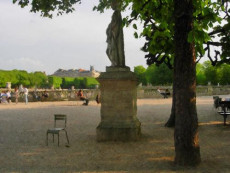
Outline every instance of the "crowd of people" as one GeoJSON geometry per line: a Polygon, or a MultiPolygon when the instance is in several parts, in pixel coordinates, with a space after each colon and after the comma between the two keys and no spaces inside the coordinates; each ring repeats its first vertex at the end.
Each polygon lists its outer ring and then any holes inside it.
{"type": "Polygon", "coordinates": [[[15,101],[16,105],[18,103],[18,99],[20,94],[24,94],[25,100],[25,104],[29,103],[28,102],[28,90],[25,86],[20,92],[18,88],[19,87],[15,87],[14,92],[13,92],[9,90],[4,90],[0,91],[0,103],[11,103],[13,95],[15,97],[15,101]]]}
{"type": "MultiPolygon", "coordinates": [[[[7,103],[5,104],[11,103],[12,97],[14,98],[13,101],[15,100],[16,105],[17,104],[19,100],[19,96],[24,97],[23,101],[24,99],[25,104],[28,104],[28,96],[29,92],[27,88],[25,87],[21,88],[15,87],[14,91],[8,90],[4,90],[0,91],[0,103],[7,103]]],[[[87,94],[85,95],[82,89],[81,89],[76,92],[76,98],[78,98],[82,101],[84,101],[83,105],[88,106],[89,102],[89,97],[88,99],[87,94]]],[[[40,97],[35,90],[33,93],[33,97],[38,101],[45,100],[49,97],[49,93],[45,90],[46,91],[42,92],[41,97],[40,97]]],[[[100,94],[97,94],[95,101],[98,103],[96,104],[100,104],[100,94]]]]}

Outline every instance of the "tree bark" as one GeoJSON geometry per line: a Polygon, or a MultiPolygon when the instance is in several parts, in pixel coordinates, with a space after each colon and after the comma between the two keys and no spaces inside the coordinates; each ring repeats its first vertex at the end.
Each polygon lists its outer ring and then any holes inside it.
{"type": "Polygon", "coordinates": [[[174,0],[175,30],[175,50],[174,73],[174,85],[175,97],[174,101],[175,107],[175,131],[174,133],[175,149],[176,154],[175,158],[175,162],[177,165],[188,166],[195,166],[199,164],[201,160],[200,157],[200,151],[198,139],[198,121],[196,107],[196,63],[195,48],[193,43],[189,43],[187,40],[189,32],[193,29],[193,7],[192,0],[174,0]]]}
{"type": "Polygon", "coordinates": [[[174,88],[174,79],[173,81],[173,89],[172,104],[171,113],[169,118],[165,125],[165,127],[175,127],[175,92],[176,92],[174,88]]]}

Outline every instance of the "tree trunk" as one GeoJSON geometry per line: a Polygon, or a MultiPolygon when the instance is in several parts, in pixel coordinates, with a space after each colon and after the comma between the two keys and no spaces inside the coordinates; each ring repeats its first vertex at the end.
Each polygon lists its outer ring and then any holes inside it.
{"type": "Polygon", "coordinates": [[[201,160],[200,157],[200,151],[198,139],[198,123],[196,107],[196,73],[195,69],[196,63],[195,48],[193,43],[188,43],[187,39],[188,37],[188,33],[192,30],[193,26],[193,7],[192,0],[174,0],[175,30],[175,50],[174,73],[174,83],[175,97],[174,101],[175,107],[175,130],[174,134],[175,148],[176,155],[175,158],[175,162],[177,165],[190,166],[194,166],[199,164],[201,160]]]}
{"type": "Polygon", "coordinates": [[[173,89],[172,104],[171,113],[169,118],[165,125],[165,127],[175,127],[175,92],[176,92],[174,88],[174,79],[173,81],[173,89]]]}

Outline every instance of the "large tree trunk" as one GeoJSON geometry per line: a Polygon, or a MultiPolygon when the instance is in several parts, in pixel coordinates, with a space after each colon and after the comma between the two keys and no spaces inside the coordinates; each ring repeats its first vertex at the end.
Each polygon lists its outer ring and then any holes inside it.
{"type": "Polygon", "coordinates": [[[165,127],[175,127],[175,92],[176,92],[174,88],[174,81],[173,83],[173,89],[172,104],[171,113],[169,118],[165,125],[165,127]]]}
{"type": "Polygon", "coordinates": [[[188,33],[192,30],[193,26],[193,7],[192,0],[174,0],[175,28],[175,50],[174,73],[174,83],[175,97],[174,101],[175,107],[175,130],[174,135],[176,156],[175,157],[175,163],[179,165],[183,165],[194,166],[199,164],[201,160],[200,157],[200,151],[198,139],[198,123],[196,107],[196,73],[195,71],[196,61],[194,44],[187,41],[188,33]]]}

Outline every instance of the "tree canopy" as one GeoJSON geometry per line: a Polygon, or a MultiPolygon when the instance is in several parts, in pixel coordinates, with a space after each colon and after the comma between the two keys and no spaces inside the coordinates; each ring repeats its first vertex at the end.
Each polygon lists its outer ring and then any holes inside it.
{"type": "MultiPolygon", "coordinates": [[[[174,29],[175,24],[173,16],[174,16],[173,11],[173,0],[148,0],[144,1],[136,0],[122,0],[121,9],[123,10],[130,9],[130,15],[123,18],[124,25],[129,26],[132,24],[133,28],[137,30],[138,26],[136,22],[141,20],[143,23],[143,27],[140,33],[136,32],[133,34],[136,38],[141,37],[145,37],[146,41],[142,48],[142,50],[146,53],[145,57],[149,66],[154,63],[158,64],[165,63],[171,68],[173,67],[174,47],[174,29]]],[[[212,65],[223,63],[230,63],[230,21],[230,3],[226,0],[199,0],[193,1],[194,9],[193,16],[194,20],[193,29],[188,36],[188,41],[195,43],[196,56],[198,61],[203,57],[208,57],[212,65]]],[[[64,13],[70,13],[75,10],[74,5],[82,3],[82,0],[13,0],[13,3],[16,3],[22,7],[30,5],[31,7],[31,12],[40,12],[42,17],[48,17],[52,18],[54,14],[61,15],[64,13]]],[[[99,4],[93,9],[101,12],[112,7],[110,5],[113,0],[99,0],[99,4]]]]}
{"type": "MultiPolygon", "coordinates": [[[[141,33],[134,32],[135,38],[141,37],[145,37],[146,41],[142,49],[146,53],[145,57],[148,65],[154,63],[158,64],[165,63],[171,68],[173,67],[174,47],[174,28],[175,24],[174,17],[173,0],[149,0],[145,1],[135,0],[123,0],[123,10],[128,6],[131,10],[131,15],[124,18],[124,23],[128,26],[132,24],[133,28],[137,29],[136,21],[139,20],[144,23],[141,33]]],[[[193,29],[188,36],[188,41],[195,43],[197,62],[203,57],[208,57],[212,65],[223,63],[230,63],[230,52],[228,48],[230,45],[230,13],[229,2],[224,0],[200,0],[196,1],[193,1],[194,8],[193,17],[193,29]]],[[[95,9],[102,12],[109,7],[110,0],[100,0],[100,4],[95,9]]],[[[180,13],[175,15],[181,15],[180,13]]]]}

